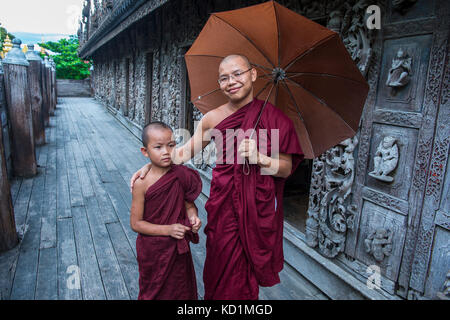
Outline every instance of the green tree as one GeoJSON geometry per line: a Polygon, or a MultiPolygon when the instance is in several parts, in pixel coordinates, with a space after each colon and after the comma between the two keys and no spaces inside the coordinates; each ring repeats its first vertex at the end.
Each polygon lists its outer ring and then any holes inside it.
{"type": "Polygon", "coordinates": [[[79,42],[77,36],[71,35],[68,40],[64,38],[56,42],[49,41],[38,45],[58,54],[51,57],[54,59],[56,66],[56,75],[58,79],[84,79],[90,76],[90,72],[91,62],[82,60],[78,57],[77,50],[79,46],[79,42]]]}

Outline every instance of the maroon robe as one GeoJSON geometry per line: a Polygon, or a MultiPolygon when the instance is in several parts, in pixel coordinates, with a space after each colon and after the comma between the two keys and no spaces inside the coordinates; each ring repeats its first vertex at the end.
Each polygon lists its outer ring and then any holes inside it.
{"type": "MultiPolygon", "coordinates": [[[[139,269],[139,300],[148,300],[152,299],[165,300],[197,300],[197,294],[196,277],[188,241],[195,243],[199,242],[198,234],[187,231],[184,239],[180,240],[167,236],[151,236],[139,234],[136,241],[137,258],[139,269]]],[[[191,226],[186,213],[185,201],[192,202],[198,197],[202,188],[202,184],[199,173],[182,165],[173,165],[170,170],[146,190],[143,219],[150,223],[164,225],[179,223],[187,226],[191,226]]]]}
{"type": "MultiPolygon", "coordinates": [[[[208,222],[205,228],[207,239],[206,245],[207,251],[203,275],[205,290],[205,299],[223,300],[244,299],[253,300],[258,298],[260,286],[272,286],[280,282],[278,274],[282,269],[284,261],[282,244],[283,234],[283,192],[285,179],[261,174],[259,165],[250,165],[250,175],[244,175],[242,162],[238,164],[237,145],[244,137],[242,132],[238,137],[233,136],[227,140],[226,129],[245,130],[253,128],[263,104],[261,100],[254,100],[223,120],[215,127],[222,132],[223,140],[215,139],[218,157],[216,167],[213,169],[210,196],[205,206],[208,213],[208,222]],[[228,163],[226,150],[234,147],[234,163],[228,163]]],[[[292,121],[280,110],[268,103],[264,110],[256,132],[253,137],[256,141],[260,129],[267,129],[267,155],[271,156],[271,129],[279,129],[279,152],[292,155],[292,173],[304,157],[292,121]]],[[[251,130],[247,131],[245,137],[250,136],[251,130]]]]}

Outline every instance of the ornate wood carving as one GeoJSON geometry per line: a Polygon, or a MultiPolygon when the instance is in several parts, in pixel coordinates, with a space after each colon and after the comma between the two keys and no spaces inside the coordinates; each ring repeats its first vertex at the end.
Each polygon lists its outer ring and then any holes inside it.
{"type": "Polygon", "coordinates": [[[397,212],[401,214],[406,216],[408,213],[408,202],[386,194],[372,189],[364,186],[362,195],[366,199],[376,204],[397,212]]]}
{"type": "Polygon", "coordinates": [[[450,12],[450,4],[446,1],[439,1],[439,13],[437,18],[430,59],[430,69],[428,73],[423,110],[423,120],[417,144],[416,161],[414,169],[414,176],[410,194],[411,201],[409,223],[401,269],[399,284],[405,288],[410,287],[421,293],[423,292],[428,263],[431,252],[431,244],[433,239],[435,210],[433,203],[437,202],[440,196],[436,194],[437,198],[434,198],[432,189],[437,187],[437,183],[442,183],[442,180],[430,175],[428,164],[436,162],[437,169],[443,161],[441,147],[448,135],[449,129],[446,120],[436,127],[436,118],[440,100],[441,104],[440,109],[443,113],[443,119],[448,119],[448,89],[442,92],[442,85],[448,82],[449,77],[448,60],[448,39],[449,33],[448,16],[450,12]],[[436,141],[433,146],[433,136],[436,141]],[[431,189],[426,186],[429,182],[431,189]],[[446,101],[445,106],[441,101],[446,101]]]}
{"type": "Polygon", "coordinates": [[[385,256],[390,256],[392,251],[392,231],[388,229],[384,228],[377,228],[371,232],[365,240],[365,246],[366,252],[374,257],[376,261],[380,262],[384,260],[385,256]]]}
{"type": "Polygon", "coordinates": [[[310,200],[306,225],[306,241],[309,246],[314,247],[318,245],[321,253],[330,258],[336,257],[338,253],[343,252],[345,245],[346,230],[354,228],[353,219],[356,207],[346,201],[350,193],[354,175],[354,163],[353,152],[357,144],[357,138],[352,138],[344,141],[339,145],[332,148],[322,155],[314,160],[311,185],[310,200]]]}
{"type": "Polygon", "coordinates": [[[374,170],[368,174],[378,180],[385,182],[391,182],[395,179],[393,177],[388,175],[397,167],[399,157],[398,152],[398,148],[396,142],[396,137],[386,136],[379,145],[375,154],[374,160],[374,170]]]}

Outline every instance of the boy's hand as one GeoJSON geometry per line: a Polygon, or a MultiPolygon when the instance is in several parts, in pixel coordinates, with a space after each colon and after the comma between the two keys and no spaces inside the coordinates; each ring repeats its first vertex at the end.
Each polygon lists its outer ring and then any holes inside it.
{"type": "Polygon", "coordinates": [[[199,230],[202,224],[202,223],[198,216],[197,215],[193,215],[189,217],[189,220],[192,226],[192,232],[194,233],[198,233],[199,230]]]}
{"type": "Polygon", "coordinates": [[[190,229],[192,228],[176,223],[178,224],[173,224],[168,226],[169,228],[169,236],[179,240],[184,238],[186,231],[192,230],[190,229]]]}
{"type": "Polygon", "coordinates": [[[132,192],[134,185],[135,181],[140,178],[143,179],[150,170],[151,168],[151,163],[149,163],[145,165],[132,176],[130,180],[130,192],[132,192]]]}

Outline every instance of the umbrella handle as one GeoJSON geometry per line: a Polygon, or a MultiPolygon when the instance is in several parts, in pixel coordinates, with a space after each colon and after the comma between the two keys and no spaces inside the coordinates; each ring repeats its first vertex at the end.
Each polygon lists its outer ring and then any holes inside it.
{"type": "Polygon", "coordinates": [[[243,165],[243,171],[244,175],[248,176],[250,174],[250,170],[249,163],[247,158],[245,158],[245,161],[243,165]]]}

